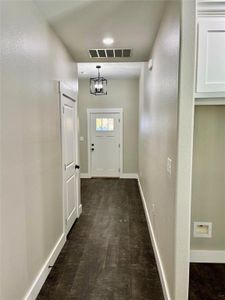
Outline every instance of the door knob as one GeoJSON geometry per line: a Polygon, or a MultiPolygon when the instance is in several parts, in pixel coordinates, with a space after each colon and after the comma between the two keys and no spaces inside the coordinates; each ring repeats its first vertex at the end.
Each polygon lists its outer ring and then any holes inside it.
{"type": "Polygon", "coordinates": [[[75,165],[75,169],[80,169],[80,166],[79,165],[75,165]]]}
{"type": "Polygon", "coordinates": [[[91,151],[94,151],[94,148],[91,148],[91,151]]]}

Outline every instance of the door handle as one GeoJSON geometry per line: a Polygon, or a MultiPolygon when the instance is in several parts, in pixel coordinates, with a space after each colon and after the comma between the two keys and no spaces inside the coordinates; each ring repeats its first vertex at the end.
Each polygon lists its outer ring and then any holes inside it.
{"type": "Polygon", "coordinates": [[[75,169],[80,169],[80,166],[79,165],[75,165],[75,169]]]}

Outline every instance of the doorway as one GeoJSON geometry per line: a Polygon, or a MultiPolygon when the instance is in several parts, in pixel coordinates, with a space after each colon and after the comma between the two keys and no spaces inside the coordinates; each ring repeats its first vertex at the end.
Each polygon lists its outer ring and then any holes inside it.
{"type": "Polygon", "coordinates": [[[62,153],[62,167],[63,193],[63,207],[64,231],[66,235],[67,235],[75,221],[79,215],[79,209],[78,205],[80,196],[79,195],[80,191],[79,187],[80,185],[79,180],[80,180],[78,160],[78,139],[77,116],[77,103],[75,94],[69,87],[62,83],[60,83],[60,94],[61,116],[61,131],[62,153]]]}
{"type": "Polygon", "coordinates": [[[122,165],[123,157],[122,153],[123,145],[122,127],[123,121],[123,109],[87,109],[88,117],[88,159],[89,177],[120,177],[122,170],[122,165]]]}

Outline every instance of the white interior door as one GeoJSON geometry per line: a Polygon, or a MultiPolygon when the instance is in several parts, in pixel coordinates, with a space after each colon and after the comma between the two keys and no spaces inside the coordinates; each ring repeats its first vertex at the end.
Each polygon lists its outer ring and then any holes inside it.
{"type": "Polygon", "coordinates": [[[120,113],[90,113],[90,134],[91,168],[91,177],[119,177],[120,175],[120,125],[120,113]]]}
{"type": "Polygon", "coordinates": [[[67,235],[72,226],[75,220],[78,216],[78,188],[79,172],[76,170],[80,167],[76,165],[77,138],[76,137],[76,105],[75,100],[66,96],[65,94],[61,94],[62,122],[62,129],[63,167],[63,189],[64,205],[65,227],[65,231],[67,235]]]}

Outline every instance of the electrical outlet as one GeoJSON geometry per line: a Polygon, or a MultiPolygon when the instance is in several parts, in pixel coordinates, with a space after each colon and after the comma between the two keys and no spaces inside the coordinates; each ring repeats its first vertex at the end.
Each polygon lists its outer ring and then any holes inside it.
{"type": "Polygon", "coordinates": [[[212,223],[210,222],[194,222],[194,229],[193,236],[197,238],[211,238],[212,236],[212,223]]]}
{"type": "Polygon", "coordinates": [[[167,160],[167,172],[171,177],[172,171],[172,159],[168,157],[167,160]]]}
{"type": "Polygon", "coordinates": [[[80,136],[80,141],[84,142],[82,141],[84,141],[84,137],[82,136],[80,136]]]}

